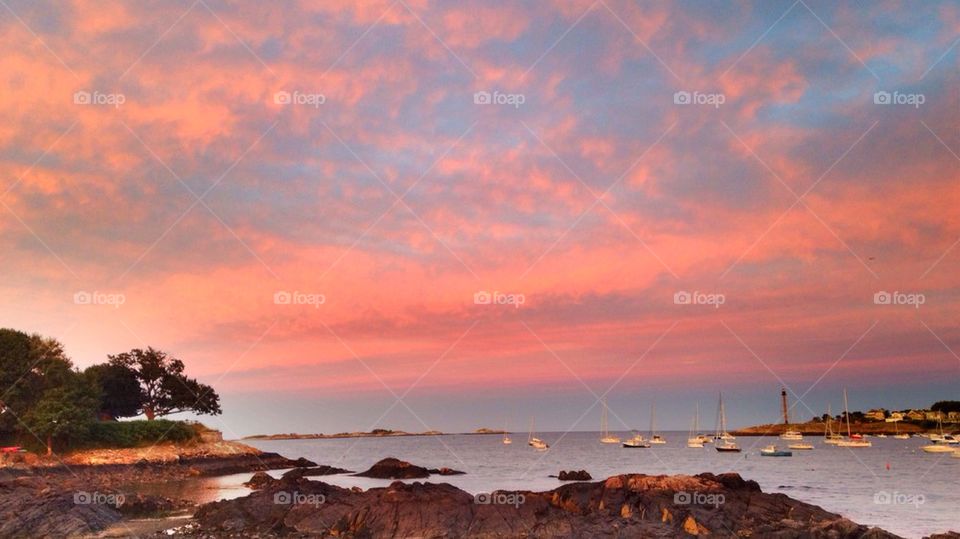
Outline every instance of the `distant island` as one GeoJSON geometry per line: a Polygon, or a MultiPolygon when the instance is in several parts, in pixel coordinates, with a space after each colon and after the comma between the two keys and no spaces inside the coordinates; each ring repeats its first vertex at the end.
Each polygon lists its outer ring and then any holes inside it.
{"type": "Polygon", "coordinates": [[[295,433],[263,434],[244,437],[243,440],[281,440],[360,438],[400,437],[407,436],[442,436],[455,434],[466,435],[481,435],[506,434],[503,430],[480,428],[472,432],[458,433],[449,433],[433,430],[417,433],[387,429],[374,429],[368,432],[343,432],[334,434],[312,433],[295,433]]]}

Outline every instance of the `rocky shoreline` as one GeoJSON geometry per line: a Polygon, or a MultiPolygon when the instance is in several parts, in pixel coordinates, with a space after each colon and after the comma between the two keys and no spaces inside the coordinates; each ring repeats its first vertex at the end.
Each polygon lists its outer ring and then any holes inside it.
{"type": "Polygon", "coordinates": [[[684,476],[654,476],[631,474],[611,477],[603,481],[571,483],[546,492],[500,491],[475,496],[448,484],[394,482],[387,487],[364,490],[343,488],[304,478],[287,478],[271,481],[247,497],[207,504],[198,509],[193,522],[174,531],[178,537],[459,537],[482,538],[506,537],[567,538],[592,537],[688,537],[697,536],[807,538],[896,538],[894,534],[855,523],[841,516],[779,494],[764,494],[758,485],[735,474],[684,476]]]}
{"type": "MultiPolygon", "coordinates": [[[[0,537],[95,537],[108,527],[122,537],[145,534],[132,531],[133,519],[158,518],[167,523],[156,536],[203,537],[338,537],[342,538],[461,537],[479,538],[680,537],[874,538],[881,539],[898,537],[886,531],[857,524],[839,515],[781,494],[763,493],[758,485],[735,474],[683,476],[617,475],[601,481],[575,481],[545,492],[501,491],[473,495],[444,482],[394,482],[386,487],[365,489],[337,487],[311,477],[352,472],[299,459],[291,460],[276,453],[214,455],[184,454],[175,461],[0,468],[0,537]],[[121,492],[119,485],[291,468],[280,479],[258,472],[247,485],[255,491],[246,496],[199,505],[183,500],[121,492]]],[[[428,468],[387,457],[358,475],[383,478],[416,478],[463,473],[443,468],[428,468]]],[[[586,475],[564,479],[590,478],[586,475]]]]}

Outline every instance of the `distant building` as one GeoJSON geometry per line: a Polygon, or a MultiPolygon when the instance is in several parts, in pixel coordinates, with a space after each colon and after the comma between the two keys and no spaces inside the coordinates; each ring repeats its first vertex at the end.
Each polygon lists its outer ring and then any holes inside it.
{"type": "Polygon", "coordinates": [[[949,412],[947,415],[947,421],[952,422],[960,422],[960,412],[954,411],[953,412],[949,412]]]}
{"type": "Polygon", "coordinates": [[[928,420],[935,421],[939,419],[942,419],[943,417],[942,413],[938,411],[925,411],[925,419],[928,420]]]}
{"type": "Polygon", "coordinates": [[[869,411],[864,414],[865,418],[872,420],[881,421],[885,420],[886,416],[885,410],[881,409],[875,409],[869,411]]]}
{"type": "Polygon", "coordinates": [[[891,412],[889,417],[884,420],[887,422],[899,422],[904,420],[905,414],[901,412],[891,412]]]}
{"type": "Polygon", "coordinates": [[[906,418],[913,421],[920,421],[926,419],[926,415],[923,411],[911,410],[906,414],[906,418]]]}

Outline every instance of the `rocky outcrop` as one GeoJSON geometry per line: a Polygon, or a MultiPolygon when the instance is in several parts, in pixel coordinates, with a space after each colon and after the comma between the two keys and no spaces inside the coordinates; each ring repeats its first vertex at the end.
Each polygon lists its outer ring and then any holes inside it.
{"type": "Polygon", "coordinates": [[[460,475],[465,472],[449,469],[451,468],[430,469],[415,465],[392,457],[388,457],[378,462],[366,471],[355,474],[356,476],[383,479],[409,479],[428,478],[431,474],[446,475],[460,475]]]}
{"type": "Polygon", "coordinates": [[[577,471],[561,471],[557,477],[561,481],[587,481],[592,480],[592,476],[584,470],[577,471]]]}
{"type": "Polygon", "coordinates": [[[503,491],[474,496],[448,484],[394,482],[389,487],[366,490],[347,489],[303,478],[279,480],[246,497],[206,504],[198,510],[190,533],[203,536],[286,535],[318,535],[350,538],[371,537],[559,537],[669,537],[722,536],[796,538],[894,538],[890,533],[860,525],[840,516],[780,494],[764,494],[755,482],[744,480],[736,474],[692,476],[619,475],[600,482],[571,483],[547,492],[503,491]]]}

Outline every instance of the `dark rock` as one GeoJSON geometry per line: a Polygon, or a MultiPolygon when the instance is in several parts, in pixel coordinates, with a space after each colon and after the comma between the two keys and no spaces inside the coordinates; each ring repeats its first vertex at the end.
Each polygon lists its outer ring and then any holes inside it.
{"type": "Polygon", "coordinates": [[[580,470],[578,471],[563,471],[559,472],[558,479],[562,481],[587,481],[592,480],[592,476],[584,470],[580,470]]]}
{"type": "Polygon", "coordinates": [[[315,462],[313,462],[305,458],[301,457],[293,461],[293,466],[300,468],[310,468],[318,466],[315,462]]]}
{"type": "Polygon", "coordinates": [[[430,474],[434,474],[444,476],[464,475],[466,472],[461,471],[445,467],[441,467],[443,468],[429,470],[430,474]]]}
{"type": "Polygon", "coordinates": [[[322,465],[316,467],[304,469],[303,476],[307,477],[343,474],[350,474],[355,473],[352,471],[326,465],[322,465]]]}
{"type": "Polygon", "coordinates": [[[255,490],[263,488],[276,480],[264,471],[258,471],[243,485],[255,490]]]}
{"type": "MultiPolygon", "coordinates": [[[[347,489],[302,478],[274,483],[246,497],[207,504],[198,509],[191,533],[204,537],[238,536],[326,536],[356,538],[389,537],[612,537],[675,537],[697,535],[748,537],[859,539],[891,539],[897,536],[857,524],[818,507],[778,494],[765,494],[734,474],[687,476],[649,476],[636,474],[615,476],[599,482],[570,483],[548,492],[497,492],[485,497],[473,496],[448,484],[394,482],[387,488],[347,489]],[[712,505],[686,504],[676,498],[679,493],[713,494],[723,502],[712,505]],[[275,504],[276,496],[296,491],[303,504],[275,504]]],[[[380,469],[399,467],[392,461],[380,469]]]]}
{"type": "Polygon", "coordinates": [[[366,471],[355,474],[356,476],[383,479],[405,479],[428,478],[431,470],[391,457],[380,460],[366,471]]]}

